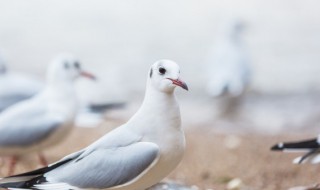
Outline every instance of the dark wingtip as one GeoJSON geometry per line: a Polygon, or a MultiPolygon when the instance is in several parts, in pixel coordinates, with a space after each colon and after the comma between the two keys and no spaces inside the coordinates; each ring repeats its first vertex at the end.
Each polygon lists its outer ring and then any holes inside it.
{"type": "Polygon", "coordinates": [[[279,151],[283,150],[283,143],[278,143],[280,144],[277,144],[273,146],[272,146],[270,150],[275,151],[279,151]]]}
{"type": "Polygon", "coordinates": [[[90,104],[89,107],[90,111],[96,113],[102,113],[112,109],[120,109],[125,107],[126,105],[126,103],[124,102],[120,102],[118,103],[114,103],[98,104],[90,104]]]}

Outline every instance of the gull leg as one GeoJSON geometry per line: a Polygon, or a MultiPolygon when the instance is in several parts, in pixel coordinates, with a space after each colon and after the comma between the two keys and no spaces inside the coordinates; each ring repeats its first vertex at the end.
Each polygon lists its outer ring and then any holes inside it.
{"type": "Polygon", "coordinates": [[[41,153],[38,153],[39,160],[41,165],[46,166],[48,165],[48,163],[44,155],[40,152],[41,153]]]}
{"type": "Polygon", "coordinates": [[[17,156],[12,156],[9,161],[9,165],[8,176],[9,176],[13,175],[15,168],[18,158],[17,156]]]}

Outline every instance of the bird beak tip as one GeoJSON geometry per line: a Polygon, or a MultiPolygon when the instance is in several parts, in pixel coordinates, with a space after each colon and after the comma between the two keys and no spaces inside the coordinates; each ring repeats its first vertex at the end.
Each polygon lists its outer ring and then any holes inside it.
{"type": "Polygon", "coordinates": [[[81,71],[80,75],[84,77],[88,78],[95,81],[97,80],[96,76],[94,76],[94,75],[90,73],[85,71],[81,71]]]}
{"type": "Polygon", "coordinates": [[[186,83],[183,81],[179,79],[176,79],[166,78],[172,81],[172,83],[176,85],[181,87],[182,88],[187,91],[189,91],[189,89],[186,83]]]}
{"type": "Polygon", "coordinates": [[[186,84],[185,82],[184,85],[181,87],[187,91],[189,91],[189,89],[187,85],[186,84]]]}

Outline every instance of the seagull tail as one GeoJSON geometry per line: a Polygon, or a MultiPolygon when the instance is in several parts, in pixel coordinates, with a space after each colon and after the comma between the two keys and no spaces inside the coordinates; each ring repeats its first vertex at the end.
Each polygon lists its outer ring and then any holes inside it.
{"type": "Polygon", "coordinates": [[[16,190],[17,189],[32,189],[32,187],[35,181],[39,182],[41,181],[42,183],[46,181],[44,177],[42,176],[37,177],[35,176],[29,176],[27,177],[13,177],[1,179],[0,184],[0,188],[12,189],[16,190]]]}
{"type": "Polygon", "coordinates": [[[300,150],[302,151],[308,149],[316,149],[320,148],[320,146],[317,140],[318,139],[312,139],[308,140],[296,142],[294,142],[280,143],[275,145],[271,147],[271,150],[276,151],[281,151],[300,150]]]}
{"type": "Polygon", "coordinates": [[[45,176],[44,178],[44,174],[72,160],[72,158],[68,159],[66,159],[60,162],[58,162],[52,165],[32,171],[29,172],[16,175],[3,178],[0,179],[0,188],[15,189],[37,189],[33,187],[35,186],[34,185],[43,183],[47,182],[45,176]]]}

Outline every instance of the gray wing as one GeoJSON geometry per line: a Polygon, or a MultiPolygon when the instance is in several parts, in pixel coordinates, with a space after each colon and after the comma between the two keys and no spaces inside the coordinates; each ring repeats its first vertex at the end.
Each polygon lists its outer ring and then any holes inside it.
{"type": "Polygon", "coordinates": [[[35,79],[31,77],[25,76],[23,74],[19,74],[7,73],[5,77],[0,79],[0,110],[3,110],[17,103],[30,98],[39,93],[42,88],[43,88],[43,84],[35,79]]]}
{"type": "Polygon", "coordinates": [[[50,135],[58,126],[62,124],[62,121],[51,117],[42,115],[34,119],[30,118],[25,120],[21,120],[18,118],[10,123],[7,123],[5,127],[0,128],[0,146],[27,146],[38,143],[50,135]]]}
{"type": "Polygon", "coordinates": [[[13,94],[15,95],[8,96],[4,96],[0,97],[0,112],[4,110],[12,105],[13,105],[24,100],[28,99],[32,97],[32,95],[21,95],[13,94]]]}
{"type": "Polygon", "coordinates": [[[45,174],[45,176],[49,184],[37,185],[41,189],[47,185],[51,186],[55,184],[64,184],[80,188],[96,188],[100,189],[112,187],[125,184],[136,178],[138,176],[156,161],[158,157],[159,149],[157,145],[153,143],[143,142],[139,142],[127,146],[115,148],[101,149],[96,149],[86,156],[68,163],[45,174]]]}

